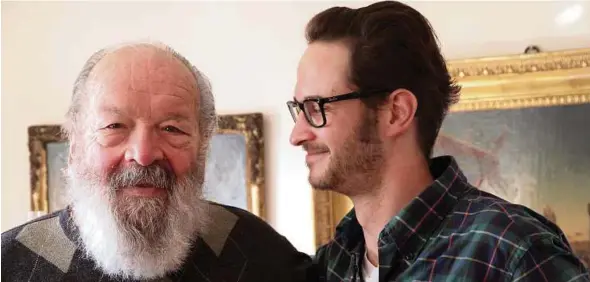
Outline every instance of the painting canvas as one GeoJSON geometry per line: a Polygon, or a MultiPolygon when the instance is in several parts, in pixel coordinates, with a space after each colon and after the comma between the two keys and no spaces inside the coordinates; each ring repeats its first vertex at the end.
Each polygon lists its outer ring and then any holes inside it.
{"type": "Polygon", "coordinates": [[[246,156],[247,150],[245,137],[238,134],[216,134],[212,138],[206,169],[204,196],[209,200],[237,207],[244,209],[248,209],[248,205],[246,184],[246,156]]]}
{"type": "MultiPolygon", "coordinates": [[[[264,184],[263,163],[262,114],[249,114],[247,115],[228,115],[219,117],[218,131],[212,137],[205,174],[204,197],[208,200],[248,210],[264,219],[263,198],[264,184]]],[[[62,170],[67,165],[68,143],[59,135],[60,127],[55,125],[45,125],[29,127],[29,144],[31,157],[32,216],[36,216],[62,209],[67,205],[64,193],[64,182],[62,170]]]]}
{"type": "Polygon", "coordinates": [[[47,154],[47,188],[48,186],[47,194],[49,206],[49,212],[53,212],[62,209],[67,205],[63,187],[64,179],[62,169],[67,166],[68,150],[69,150],[68,143],[64,141],[59,141],[55,142],[50,142],[46,144],[47,154]]]}
{"type": "Polygon", "coordinates": [[[590,264],[590,142],[590,131],[587,126],[590,119],[590,103],[585,104],[553,106],[451,113],[444,122],[434,150],[435,155],[451,155],[455,157],[470,183],[482,190],[489,192],[514,203],[525,205],[543,215],[558,225],[564,232],[580,257],[590,264]]]}

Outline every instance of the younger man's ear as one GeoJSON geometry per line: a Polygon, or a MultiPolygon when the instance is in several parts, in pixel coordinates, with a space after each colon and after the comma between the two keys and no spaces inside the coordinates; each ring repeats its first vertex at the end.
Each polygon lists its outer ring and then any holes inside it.
{"type": "Polygon", "coordinates": [[[387,114],[387,135],[394,136],[406,131],[413,123],[418,104],[417,100],[413,93],[406,89],[399,89],[392,91],[387,98],[386,106],[387,114]]]}

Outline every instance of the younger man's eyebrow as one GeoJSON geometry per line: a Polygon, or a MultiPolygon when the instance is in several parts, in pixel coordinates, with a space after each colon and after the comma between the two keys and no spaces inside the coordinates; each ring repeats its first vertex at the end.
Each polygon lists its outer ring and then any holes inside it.
{"type": "MultiPolygon", "coordinates": [[[[311,96],[306,96],[300,101],[305,101],[307,99],[317,99],[322,98],[322,96],[316,95],[309,95],[311,96]]],[[[293,101],[299,102],[301,102],[297,100],[296,97],[293,97],[293,101]]]]}

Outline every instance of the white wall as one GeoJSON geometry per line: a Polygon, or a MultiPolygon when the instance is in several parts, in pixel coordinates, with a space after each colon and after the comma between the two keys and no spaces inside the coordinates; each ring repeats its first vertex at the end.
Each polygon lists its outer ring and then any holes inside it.
{"type": "MultiPolygon", "coordinates": [[[[269,222],[281,233],[287,236],[297,248],[309,253],[314,252],[311,196],[302,150],[289,146],[288,137],[293,124],[284,102],[291,98],[297,62],[305,47],[303,32],[305,23],[316,13],[334,4],[330,2],[274,2],[232,3],[228,2],[160,3],[106,3],[94,2],[30,3],[2,2],[2,104],[1,108],[2,156],[2,232],[26,220],[29,207],[29,169],[26,127],[35,124],[62,123],[69,100],[72,84],[81,66],[90,54],[103,46],[119,42],[149,37],[172,45],[206,73],[212,81],[220,114],[261,112],[265,113],[267,200],[269,222]]],[[[560,2],[448,2],[415,2],[411,3],[428,17],[437,31],[447,58],[458,58],[521,53],[528,44],[538,44],[546,51],[590,46],[590,2],[560,2]],[[574,6],[564,19],[556,21],[557,15],[574,6]],[[578,12],[582,13],[579,20],[568,23],[578,12]]],[[[366,3],[340,2],[346,6],[357,7],[366,3]]]]}

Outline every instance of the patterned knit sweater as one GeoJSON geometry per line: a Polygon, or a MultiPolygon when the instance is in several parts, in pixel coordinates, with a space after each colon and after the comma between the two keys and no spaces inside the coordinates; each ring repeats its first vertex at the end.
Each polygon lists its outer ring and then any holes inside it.
{"type": "MultiPolygon", "coordinates": [[[[210,203],[210,208],[213,218],[213,224],[207,234],[196,239],[191,251],[182,268],[165,277],[153,281],[305,281],[311,261],[310,257],[296,250],[287,240],[261,219],[252,214],[238,208],[210,203]]],[[[86,257],[81,247],[77,245],[77,229],[71,221],[68,208],[29,222],[2,233],[1,260],[2,281],[124,281],[107,276],[97,268],[93,260],[86,257]]]]}

